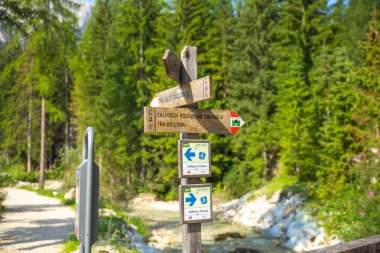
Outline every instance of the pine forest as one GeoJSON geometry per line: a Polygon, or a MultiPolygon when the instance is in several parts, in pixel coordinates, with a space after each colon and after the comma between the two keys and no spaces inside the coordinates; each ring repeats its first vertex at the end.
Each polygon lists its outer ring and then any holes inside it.
{"type": "Polygon", "coordinates": [[[379,234],[380,228],[380,75],[380,0],[111,0],[96,0],[83,27],[79,24],[77,14],[80,4],[72,0],[0,0],[0,180],[2,185],[10,174],[37,182],[42,189],[46,178],[62,178],[68,186],[75,186],[75,170],[81,160],[83,131],[91,125],[95,133],[95,160],[100,168],[100,200],[124,208],[139,193],[152,193],[161,200],[178,200],[178,166],[177,142],[180,134],[166,133],[144,134],[144,106],[148,106],[156,93],[178,85],[165,74],[162,56],[167,48],[179,55],[185,45],[198,47],[198,77],[213,76],[213,98],[199,104],[202,109],[235,109],[246,122],[237,135],[202,134],[201,138],[212,142],[212,176],[201,181],[213,184],[213,192],[228,199],[240,197],[250,191],[261,190],[271,194],[280,189],[284,192],[298,192],[306,199],[305,205],[328,232],[347,241],[379,234]]]}

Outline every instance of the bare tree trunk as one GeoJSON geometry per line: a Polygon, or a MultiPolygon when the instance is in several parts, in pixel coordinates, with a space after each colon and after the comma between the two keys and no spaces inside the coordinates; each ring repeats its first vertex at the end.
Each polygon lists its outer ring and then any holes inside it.
{"type": "Polygon", "coordinates": [[[264,162],[263,169],[263,175],[265,179],[268,179],[268,160],[266,148],[265,144],[263,145],[262,154],[262,158],[264,162]]]}
{"type": "Polygon", "coordinates": [[[43,189],[44,188],[45,172],[45,132],[46,125],[45,127],[46,122],[45,117],[46,117],[45,112],[45,96],[42,97],[41,110],[41,136],[40,163],[40,172],[39,185],[39,189],[43,189]]]}
{"type": "MultiPolygon", "coordinates": [[[[145,70],[144,65],[144,37],[142,31],[140,31],[139,40],[140,40],[139,55],[139,75],[140,81],[144,79],[145,70]]],[[[145,182],[146,176],[146,167],[144,162],[143,157],[140,157],[140,161],[141,167],[140,175],[142,182],[145,182]]],[[[144,8],[142,0],[139,0],[139,5],[140,15],[144,8]]],[[[143,94],[144,99],[146,96],[144,86],[142,90],[143,94]]],[[[144,108],[144,102],[142,99],[141,108],[144,108]]],[[[147,149],[146,146],[143,146],[143,149],[146,153],[147,149]]],[[[132,175],[130,175],[130,180],[132,184],[132,175]]],[[[140,116],[143,116],[143,112],[142,115],[140,116]]]]}
{"type": "Polygon", "coordinates": [[[28,124],[27,143],[27,172],[31,172],[32,170],[32,158],[31,160],[32,146],[31,144],[32,140],[32,84],[30,81],[29,86],[29,95],[28,114],[28,124]]]}
{"type": "Polygon", "coordinates": [[[66,107],[65,112],[66,116],[65,127],[65,146],[67,150],[70,146],[70,113],[69,108],[70,92],[70,88],[68,80],[68,71],[66,67],[65,70],[65,85],[66,87],[65,102],[66,107]]]}

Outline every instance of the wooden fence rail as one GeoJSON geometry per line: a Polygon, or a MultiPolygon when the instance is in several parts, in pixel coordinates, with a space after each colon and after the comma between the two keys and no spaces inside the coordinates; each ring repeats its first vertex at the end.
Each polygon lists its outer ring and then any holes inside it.
{"type": "Polygon", "coordinates": [[[380,253],[380,235],[376,235],[371,237],[360,239],[354,241],[342,243],[332,246],[330,246],[316,250],[308,251],[308,253],[380,253]]]}

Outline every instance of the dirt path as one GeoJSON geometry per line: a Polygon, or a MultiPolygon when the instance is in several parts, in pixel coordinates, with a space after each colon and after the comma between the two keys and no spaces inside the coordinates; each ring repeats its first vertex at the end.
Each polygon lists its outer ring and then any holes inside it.
{"type": "Polygon", "coordinates": [[[60,252],[61,244],[66,241],[68,234],[72,233],[74,229],[74,211],[68,207],[63,205],[56,199],[45,197],[29,191],[12,188],[6,188],[7,196],[3,204],[5,207],[5,212],[0,220],[0,253],[26,252],[31,253],[51,253],[60,252]]]}

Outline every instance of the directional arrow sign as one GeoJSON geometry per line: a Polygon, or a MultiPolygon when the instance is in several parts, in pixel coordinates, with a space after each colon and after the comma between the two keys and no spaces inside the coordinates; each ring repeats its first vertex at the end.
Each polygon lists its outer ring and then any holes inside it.
{"type": "Polygon", "coordinates": [[[161,92],[155,94],[155,96],[150,105],[153,107],[165,107],[169,108],[192,104],[201,101],[209,99],[212,97],[212,81],[211,77],[205,77],[200,79],[199,79],[186,84],[181,85],[161,92]]]}
{"type": "Polygon", "coordinates": [[[181,83],[181,75],[182,63],[180,59],[170,50],[166,50],[163,57],[163,61],[166,73],[170,78],[179,83],[181,83]]]}
{"type": "Polygon", "coordinates": [[[195,157],[195,152],[191,152],[191,148],[188,148],[186,152],[185,153],[185,157],[186,157],[188,161],[192,161],[192,159],[190,158],[195,157]]]}
{"type": "Polygon", "coordinates": [[[211,169],[210,171],[211,163],[211,146],[209,140],[193,139],[182,139],[178,141],[178,162],[179,160],[178,167],[179,172],[178,174],[179,178],[194,177],[211,177],[211,169]]]}
{"type": "Polygon", "coordinates": [[[197,199],[196,198],[192,193],[189,193],[190,197],[186,198],[185,202],[189,203],[189,206],[193,206],[197,199]]]}
{"type": "Polygon", "coordinates": [[[208,133],[231,134],[236,133],[245,123],[235,111],[229,110],[191,109],[193,108],[165,108],[159,107],[155,108],[149,107],[144,107],[144,132],[164,132],[197,133],[208,133]]]}
{"type": "Polygon", "coordinates": [[[195,184],[193,185],[180,185],[180,213],[181,224],[188,223],[195,223],[208,222],[213,220],[212,205],[212,184],[195,184]]]}

